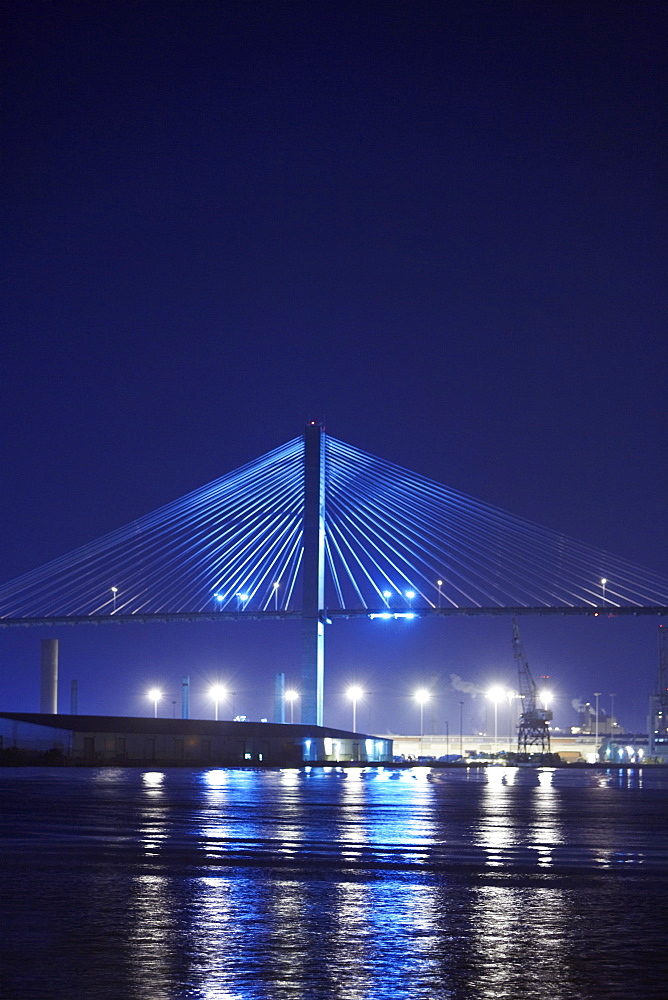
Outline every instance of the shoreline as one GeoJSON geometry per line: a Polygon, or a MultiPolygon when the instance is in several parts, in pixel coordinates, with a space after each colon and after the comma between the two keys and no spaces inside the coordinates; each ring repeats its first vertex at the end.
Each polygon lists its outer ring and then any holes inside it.
{"type": "Polygon", "coordinates": [[[387,761],[314,761],[295,763],[287,762],[283,764],[255,762],[249,763],[224,761],[199,764],[150,760],[127,762],[86,762],[68,759],[57,751],[47,751],[39,753],[6,748],[0,751],[0,769],[29,768],[39,767],[77,769],[133,770],[149,768],[155,770],[209,770],[213,769],[261,771],[321,769],[356,770],[375,770],[382,769],[400,771],[419,769],[438,771],[498,768],[539,769],[625,771],[668,768],[668,762],[643,761],[634,763],[542,761],[528,761],[524,762],[483,760],[449,761],[387,761]]]}

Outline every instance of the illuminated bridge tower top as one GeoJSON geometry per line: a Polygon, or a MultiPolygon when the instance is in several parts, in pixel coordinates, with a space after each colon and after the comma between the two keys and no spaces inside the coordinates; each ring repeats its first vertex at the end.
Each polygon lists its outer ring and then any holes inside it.
{"type": "Polygon", "coordinates": [[[322,424],[311,422],[306,426],[304,434],[304,498],[303,521],[303,581],[302,626],[303,657],[302,664],[302,722],[309,724],[323,725],[324,665],[325,548],[325,519],[326,497],[325,456],[325,433],[322,424]]]}

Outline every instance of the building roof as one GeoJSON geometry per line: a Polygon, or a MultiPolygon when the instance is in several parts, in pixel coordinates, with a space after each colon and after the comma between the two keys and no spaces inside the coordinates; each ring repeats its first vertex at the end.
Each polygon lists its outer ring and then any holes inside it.
{"type": "Polygon", "coordinates": [[[219,721],[196,719],[176,719],[162,718],[10,712],[2,711],[0,715],[3,719],[74,732],[119,733],[142,733],[148,735],[167,734],[176,736],[193,734],[204,735],[217,735],[262,736],[266,738],[300,740],[311,737],[343,739],[380,739],[375,736],[313,725],[284,723],[219,721]]]}

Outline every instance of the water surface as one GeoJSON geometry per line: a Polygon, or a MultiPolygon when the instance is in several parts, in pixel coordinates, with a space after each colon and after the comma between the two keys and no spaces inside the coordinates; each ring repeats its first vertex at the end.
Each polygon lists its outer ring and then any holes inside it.
{"type": "Polygon", "coordinates": [[[493,1000],[567,1000],[667,997],[668,779],[664,770],[588,771],[491,768],[466,770],[313,769],[293,770],[0,769],[2,904],[2,995],[11,1000],[65,998],[132,1000],[390,1000],[493,1000]]]}

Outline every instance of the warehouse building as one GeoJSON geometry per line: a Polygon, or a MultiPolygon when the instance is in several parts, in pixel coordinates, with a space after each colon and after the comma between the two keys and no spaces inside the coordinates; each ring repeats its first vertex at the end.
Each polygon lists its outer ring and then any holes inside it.
{"type": "Polygon", "coordinates": [[[67,763],[82,765],[148,766],[237,766],[242,765],[301,766],[309,763],[392,762],[392,740],[313,725],[251,722],[116,717],[38,713],[0,712],[0,750],[4,759],[13,752],[17,759],[24,753],[51,753],[67,763]]]}

